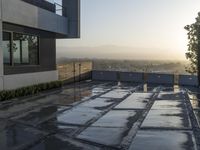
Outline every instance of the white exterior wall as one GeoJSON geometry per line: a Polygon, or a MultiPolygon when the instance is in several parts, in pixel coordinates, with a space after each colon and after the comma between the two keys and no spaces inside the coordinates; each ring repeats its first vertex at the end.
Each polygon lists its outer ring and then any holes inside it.
{"type": "Polygon", "coordinates": [[[0,76],[0,91],[3,90],[3,76],[0,76]]]}
{"type": "MultiPolygon", "coordinates": [[[[49,71],[45,72],[41,72],[31,73],[21,74],[11,75],[7,75],[3,76],[4,86],[4,90],[14,89],[31,85],[35,85],[36,84],[49,82],[58,80],[58,71],[49,71]]],[[[0,82],[1,84],[1,79],[0,82]]]]}

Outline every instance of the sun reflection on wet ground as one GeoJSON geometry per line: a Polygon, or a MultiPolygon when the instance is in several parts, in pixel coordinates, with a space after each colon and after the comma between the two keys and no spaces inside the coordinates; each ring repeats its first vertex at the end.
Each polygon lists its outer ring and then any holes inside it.
{"type": "Polygon", "coordinates": [[[7,103],[0,103],[0,148],[3,150],[17,149],[22,150],[61,150],[65,149],[70,150],[78,150],[119,149],[142,150],[148,147],[149,150],[161,149],[170,150],[197,150],[199,143],[199,139],[200,109],[199,105],[200,93],[197,89],[168,85],[157,85],[116,82],[85,81],[85,82],[78,83],[65,86],[62,91],[52,94],[42,95],[38,97],[15,101],[7,103]]]}

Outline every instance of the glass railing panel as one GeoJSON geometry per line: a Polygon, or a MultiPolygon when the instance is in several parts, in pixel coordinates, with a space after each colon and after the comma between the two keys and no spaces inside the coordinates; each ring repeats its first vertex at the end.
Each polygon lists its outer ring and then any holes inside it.
{"type": "Polygon", "coordinates": [[[64,8],[62,4],[62,0],[44,0],[55,5],[55,13],[61,16],[63,16],[63,10],[64,8]]]}

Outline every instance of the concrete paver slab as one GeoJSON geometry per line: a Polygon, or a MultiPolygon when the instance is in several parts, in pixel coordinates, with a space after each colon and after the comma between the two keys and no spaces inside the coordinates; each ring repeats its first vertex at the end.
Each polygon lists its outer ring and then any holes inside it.
{"type": "Polygon", "coordinates": [[[142,124],[142,128],[176,128],[180,129],[183,128],[187,128],[187,129],[191,128],[191,126],[188,115],[186,110],[181,110],[175,109],[171,110],[167,109],[162,109],[164,110],[150,110],[150,111],[142,124]]]}
{"type": "Polygon", "coordinates": [[[199,127],[200,129],[200,110],[195,110],[194,113],[196,118],[198,122],[199,127]]]}
{"type": "Polygon", "coordinates": [[[148,103],[150,98],[153,94],[151,93],[134,93],[128,97],[118,105],[114,108],[119,109],[145,109],[147,104],[148,103]]]}
{"type": "Polygon", "coordinates": [[[45,135],[41,132],[35,129],[28,127],[20,125],[15,125],[7,128],[3,131],[0,132],[0,149],[5,150],[18,149],[22,149],[28,146],[29,145],[34,144],[36,142],[41,140],[44,136],[45,135]]]}
{"type": "Polygon", "coordinates": [[[133,122],[138,120],[137,119],[138,117],[136,116],[137,112],[136,111],[126,110],[127,111],[121,110],[117,110],[119,111],[114,110],[109,112],[108,113],[99,119],[98,121],[91,125],[91,126],[96,127],[111,127],[115,128],[116,127],[120,128],[120,127],[122,128],[126,128],[129,122],[133,122]]]}
{"type": "Polygon", "coordinates": [[[190,100],[191,104],[193,109],[199,109],[200,111],[200,100],[190,100]]]}
{"type": "Polygon", "coordinates": [[[57,116],[57,121],[61,123],[69,124],[84,125],[91,120],[100,115],[102,111],[92,108],[86,107],[76,107],[69,110],[68,110],[57,116]]]}
{"type": "Polygon", "coordinates": [[[160,109],[158,110],[167,109],[169,110],[174,109],[179,109],[183,110],[186,109],[186,104],[184,102],[180,101],[165,100],[160,100],[162,101],[155,101],[151,109],[160,109]]]}
{"type": "Polygon", "coordinates": [[[67,107],[52,105],[47,105],[49,106],[44,106],[38,109],[36,109],[32,111],[25,113],[14,118],[11,119],[17,120],[24,123],[24,124],[28,124],[34,126],[35,126],[54,117],[54,115],[55,115],[60,112],[70,108],[71,107],[67,107]]]}
{"type": "Polygon", "coordinates": [[[74,126],[73,124],[73,126],[67,125],[61,124],[63,123],[58,123],[56,118],[54,119],[53,119],[39,125],[38,127],[39,129],[48,133],[53,134],[57,133],[68,136],[72,136],[79,128],[78,126],[74,126]]]}
{"type": "Polygon", "coordinates": [[[113,128],[97,127],[89,127],[80,134],[77,138],[87,141],[92,142],[109,146],[117,146],[121,143],[124,131],[124,129],[122,128],[113,128]]]}
{"type": "Polygon", "coordinates": [[[119,99],[123,98],[130,93],[126,91],[115,90],[113,90],[109,92],[100,96],[103,98],[110,98],[119,99]]]}
{"type": "Polygon", "coordinates": [[[39,104],[34,102],[20,102],[18,103],[14,103],[10,105],[8,105],[1,107],[0,112],[0,118],[7,118],[18,115],[19,114],[26,112],[35,108],[39,106],[39,104]]]}
{"type": "Polygon", "coordinates": [[[81,107],[90,107],[100,109],[106,108],[115,103],[113,102],[115,101],[110,100],[112,99],[106,98],[94,98],[96,99],[92,99],[88,101],[84,102],[79,105],[81,107]]]}
{"type": "Polygon", "coordinates": [[[183,100],[184,98],[182,92],[176,92],[171,91],[167,92],[163,92],[159,93],[159,94],[157,99],[160,100],[158,99],[163,100],[183,100]]]}
{"type": "Polygon", "coordinates": [[[147,84],[143,92],[142,86],[130,83],[119,83],[113,82],[108,84],[100,82],[86,82],[64,87],[63,92],[56,91],[49,95],[42,94],[35,97],[27,98],[20,101],[16,100],[12,102],[4,102],[0,104],[0,149],[5,150],[9,149],[20,150],[50,150],[54,149],[63,150],[82,150],[114,149],[127,148],[131,145],[130,149],[148,149],[153,150],[158,149],[169,150],[167,149],[186,150],[195,150],[195,139],[198,143],[199,130],[197,128],[197,119],[200,123],[198,98],[194,97],[191,102],[194,110],[189,109],[185,88],[181,88],[177,87],[175,91],[172,86],[155,85],[149,86],[152,92],[147,92],[149,88],[147,84]],[[196,121],[193,115],[192,111],[194,111],[196,116],[196,121]],[[157,92],[159,95],[156,99],[157,92]]]}
{"type": "Polygon", "coordinates": [[[142,150],[146,149],[151,150],[196,150],[195,145],[194,138],[192,132],[182,131],[151,131],[147,130],[143,131],[140,130],[137,134],[132,143],[129,149],[130,150],[142,150]]]}

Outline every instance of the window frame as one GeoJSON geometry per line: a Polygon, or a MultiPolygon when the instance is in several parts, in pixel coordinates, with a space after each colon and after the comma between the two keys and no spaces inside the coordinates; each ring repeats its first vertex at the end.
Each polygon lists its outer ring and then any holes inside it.
{"type": "Polygon", "coordinates": [[[35,66],[40,66],[40,39],[41,39],[40,35],[33,34],[20,32],[7,30],[3,30],[2,33],[5,32],[10,33],[11,37],[10,41],[11,43],[11,47],[10,60],[10,64],[8,65],[4,64],[4,61],[3,64],[10,67],[20,67],[35,66]],[[38,59],[37,57],[38,61],[37,64],[33,65],[27,64],[28,65],[22,64],[18,64],[17,66],[14,62],[13,47],[13,37],[14,33],[17,34],[19,34],[31,36],[36,36],[37,38],[37,44],[38,44],[37,48],[38,56],[37,55],[38,59]]]}
{"type": "MultiPolygon", "coordinates": [[[[13,62],[13,57],[12,59],[13,55],[12,53],[13,53],[12,49],[12,45],[13,41],[12,43],[13,39],[13,36],[11,31],[4,30],[2,33],[2,42],[3,40],[3,33],[5,32],[10,34],[10,62],[9,63],[5,63],[3,62],[4,65],[8,66],[12,66],[13,62]]],[[[3,53],[3,55],[4,55],[4,54],[3,53]]]]}

